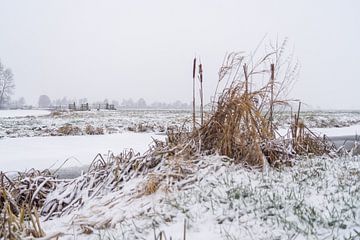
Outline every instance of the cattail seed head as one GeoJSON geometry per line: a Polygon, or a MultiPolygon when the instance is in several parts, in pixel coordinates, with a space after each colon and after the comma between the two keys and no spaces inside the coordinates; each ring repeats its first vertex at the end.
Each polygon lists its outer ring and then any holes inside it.
{"type": "Polygon", "coordinates": [[[199,77],[201,84],[203,81],[203,75],[202,64],[199,64],[199,77]]]}
{"type": "Polygon", "coordinates": [[[196,72],[196,56],[193,61],[193,78],[195,78],[196,72]]]}

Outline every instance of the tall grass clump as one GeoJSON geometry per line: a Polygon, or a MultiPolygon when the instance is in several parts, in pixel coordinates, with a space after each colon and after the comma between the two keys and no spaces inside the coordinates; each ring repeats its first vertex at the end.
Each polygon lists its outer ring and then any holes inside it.
{"type": "Polygon", "coordinates": [[[25,237],[34,237],[36,238],[45,236],[45,234],[41,227],[39,217],[39,210],[43,205],[46,197],[49,192],[55,189],[54,179],[51,175],[49,171],[39,171],[31,170],[24,173],[18,173],[17,177],[10,178],[0,171],[0,239],[22,239],[25,237]]]}
{"type": "Polygon", "coordinates": [[[300,66],[292,61],[292,54],[286,56],[286,40],[282,43],[271,44],[265,47],[265,54],[258,56],[257,51],[247,56],[242,52],[233,52],[225,56],[224,61],[219,71],[219,77],[212,109],[206,120],[198,128],[194,129],[191,135],[196,151],[201,154],[218,154],[227,156],[235,160],[235,162],[253,166],[262,166],[269,163],[274,166],[291,160],[295,154],[305,154],[310,152],[320,155],[330,151],[329,146],[309,130],[299,118],[299,114],[295,116],[290,137],[280,137],[278,131],[278,127],[274,122],[274,115],[285,108],[290,108],[295,100],[286,98],[297,77],[300,66]],[[223,85],[223,89],[219,94],[217,91],[220,85],[223,85]]]}

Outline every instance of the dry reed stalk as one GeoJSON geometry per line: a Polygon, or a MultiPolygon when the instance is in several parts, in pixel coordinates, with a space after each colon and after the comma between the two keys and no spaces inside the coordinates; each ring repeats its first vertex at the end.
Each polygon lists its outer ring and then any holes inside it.
{"type": "Polygon", "coordinates": [[[25,237],[33,237],[37,238],[45,236],[45,234],[41,227],[39,217],[37,213],[37,209],[29,205],[23,205],[18,211],[17,205],[14,209],[14,203],[10,194],[2,187],[0,189],[1,194],[0,205],[0,239],[15,239],[13,240],[22,239],[25,237]]]}
{"type": "Polygon", "coordinates": [[[193,99],[192,103],[193,107],[193,130],[195,130],[196,126],[196,115],[195,110],[196,112],[195,94],[195,85],[196,69],[196,56],[193,60],[193,99]]]}
{"type": "Polygon", "coordinates": [[[270,94],[270,118],[269,116],[270,122],[270,126],[272,130],[273,128],[273,113],[274,97],[274,89],[275,73],[275,66],[272,62],[271,67],[271,73],[270,94]]]}
{"type": "Polygon", "coordinates": [[[200,106],[201,122],[201,126],[203,125],[204,121],[204,113],[203,96],[203,70],[201,62],[199,65],[199,73],[200,89],[200,106]]]}

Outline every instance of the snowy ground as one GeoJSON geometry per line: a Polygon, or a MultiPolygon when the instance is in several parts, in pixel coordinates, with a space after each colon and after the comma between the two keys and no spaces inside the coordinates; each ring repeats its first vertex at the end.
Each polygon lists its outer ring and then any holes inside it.
{"type": "MultiPolygon", "coordinates": [[[[60,136],[65,134],[58,129],[69,124],[73,127],[76,127],[76,131],[71,132],[70,135],[87,135],[86,126],[101,128],[105,134],[110,134],[126,132],[164,132],[167,128],[181,125],[187,120],[191,120],[191,111],[185,110],[128,110],[108,111],[104,110],[100,111],[68,112],[54,112],[51,114],[48,112],[32,110],[31,111],[21,110],[0,111],[0,138],[34,137],[35,136],[60,136]],[[27,115],[43,115],[41,116],[29,116],[27,115]]],[[[317,112],[302,112],[300,117],[304,119],[307,126],[313,128],[331,128],[346,127],[360,124],[360,112],[327,112],[319,111],[317,112]]],[[[276,116],[276,120],[283,126],[289,126],[290,123],[288,118],[289,112],[276,116]]]]}
{"type": "Polygon", "coordinates": [[[360,133],[360,125],[353,125],[348,127],[332,128],[312,128],[312,132],[313,131],[321,135],[325,135],[330,137],[341,136],[352,136],[359,135],[360,133]]]}
{"type": "MultiPolygon", "coordinates": [[[[333,128],[346,127],[354,125],[360,124],[360,111],[306,111],[300,113],[300,118],[304,120],[304,122],[308,127],[313,128],[333,128]]],[[[285,125],[289,126],[291,122],[289,117],[291,113],[287,112],[283,112],[285,113],[280,114],[275,117],[275,121],[276,121],[281,125],[285,126],[285,125]]]]}
{"type": "Polygon", "coordinates": [[[75,167],[79,167],[90,164],[94,158],[98,153],[103,154],[104,158],[110,152],[116,154],[120,153],[125,149],[132,149],[142,153],[147,150],[152,141],[152,138],[159,139],[163,139],[163,136],[152,133],[131,133],[127,133],[107,135],[85,136],[44,137],[22,138],[8,138],[0,140],[0,171],[23,171],[30,168],[41,169],[52,167],[52,169],[58,168],[65,160],[69,159],[63,167],[66,168],[75,167]]]}
{"type": "Polygon", "coordinates": [[[11,118],[18,117],[37,116],[41,116],[50,114],[50,111],[44,110],[0,110],[0,118],[11,118]]]}
{"type": "MultiPolygon", "coordinates": [[[[119,191],[110,192],[87,201],[81,209],[58,218],[42,222],[43,227],[48,236],[54,233],[63,232],[61,239],[142,239],[155,240],[154,236],[163,230],[169,240],[183,239],[184,229],[184,220],[186,219],[186,239],[314,239],[360,239],[360,157],[355,157],[302,159],[296,162],[294,167],[278,170],[270,169],[266,172],[258,170],[252,170],[226,162],[219,156],[203,157],[190,181],[186,179],[169,188],[163,186],[155,194],[144,196],[138,194],[147,180],[147,176],[139,176],[133,179],[119,191]],[[95,227],[90,235],[84,234],[84,226],[92,226],[109,221],[110,228],[95,227]]],[[[11,114],[0,111],[0,171],[26,170],[33,167],[39,169],[58,166],[70,158],[64,167],[79,167],[90,163],[99,152],[105,156],[110,152],[119,153],[128,147],[144,153],[152,137],[165,138],[155,133],[163,132],[167,127],[177,126],[190,116],[189,111],[146,111],[114,111],[68,112],[50,115],[46,112],[35,112],[22,115],[18,112],[11,114]],[[95,127],[102,127],[105,131],[105,135],[89,136],[58,136],[58,128],[69,123],[83,130],[89,124],[95,127]]],[[[353,135],[360,133],[360,112],[337,113],[321,112],[318,117],[311,113],[305,114],[314,132],[334,137],[353,135]],[[313,128],[324,125],[332,128],[313,128]]]]}
{"type": "Polygon", "coordinates": [[[86,127],[91,126],[97,128],[101,128],[105,134],[110,134],[126,132],[163,132],[169,127],[178,126],[184,123],[191,115],[190,111],[172,110],[127,110],[109,111],[105,110],[95,111],[61,112],[54,112],[49,115],[36,117],[32,116],[22,116],[7,118],[0,118],[0,138],[34,137],[35,136],[63,136],[64,134],[60,129],[64,126],[69,125],[77,129],[68,135],[87,135],[86,127]]]}
{"type": "Polygon", "coordinates": [[[222,161],[221,157],[206,157],[199,165],[193,183],[185,185],[181,191],[174,190],[189,179],[179,183],[170,191],[159,190],[154,194],[140,197],[135,193],[144,185],[144,177],[134,178],[121,190],[108,193],[101,197],[87,201],[81,209],[65,216],[44,222],[43,226],[49,235],[59,231],[65,234],[59,239],[147,239],[151,240],[163,230],[168,239],[183,239],[185,218],[186,220],[186,239],[224,239],[228,240],[271,239],[360,239],[360,158],[331,159],[327,158],[306,159],[296,162],[295,167],[287,167],[280,170],[270,169],[266,172],[248,169],[222,161]],[[96,226],[90,235],[82,233],[86,226],[96,226]],[[111,227],[107,229],[95,229],[103,223],[108,223],[111,227]]]}

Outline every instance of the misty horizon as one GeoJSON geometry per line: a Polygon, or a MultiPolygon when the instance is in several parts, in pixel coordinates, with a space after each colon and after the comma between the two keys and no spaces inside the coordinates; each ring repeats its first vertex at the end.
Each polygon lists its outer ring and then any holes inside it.
{"type": "Polygon", "coordinates": [[[233,51],[245,51],[250,55],[265,36],[264,45],[272,41],[288,39],[287,51],[294,51],[294,57],[301,65],[300,75],[289,96],[293,99],[299,99],[313,108],[330,109],[360,109],[360,103],[356,101],[359,84],[360,69],[358,62],[360,55],[360,17],[357,13],[360,3],[356,1],[299,1],[295,2],[281,1],[253,1],[249,2],[227,1],[185,1],[173,3],[163,1],[137,2],[108,1],[101,3],[94,1],[72,1],[50,2],[42,0],[25,2],[16,1],[3,1],[0,13],[0,58],[2,63],[13,70],[16,87],[12,100],[24,97],[27,104],[36,105],[40,95],[45,94],[52,99],[65,97],[77,99],[86,98],[90,101],[100,101],[106,98],[115,100],[144,98],[148,102],[191,102],[192,94],[192,60],[194,56],[200,57],[204,67],[204,79],[205,101],[209,102],[214,93],[218,77],[217,73],[226,53],[233,51]]]}

